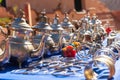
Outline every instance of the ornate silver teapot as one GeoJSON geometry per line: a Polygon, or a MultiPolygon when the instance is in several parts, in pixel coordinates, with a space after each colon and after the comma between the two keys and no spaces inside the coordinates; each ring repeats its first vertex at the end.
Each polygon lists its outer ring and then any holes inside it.
{"type": "Polygon", "coordinates": [[[76,28],[75,27],[70,21],[67,13],[66,12],[62,23],[61,22],[61,26],[66,30],[64,31],[71,32],[73,31],[71,30],[76,28]]]}
{"type": "Polygon", "coordinates": [[[51,35],[53,36],[51,36],[55,43],[55,46],[53,46],[55,50],[56,47],[58,51],[60,49],[64,46],[65,43],[66,45],[66,41],[64,37],[63,38],[63,33],[64,29],[62,27],[59,22],[59,17],[56,13],[55,15],[55,18],[53,20],[53,24],[51,25],[52,29],[53,29],[51,35]]]}
{"type": "MultiPolygon", "coordinates": [[[[90,21],[88,16],[86,14],[84,17],[79,20],[79,24],[80,24],[79,28],[77,29],[78,35],[77,33],[78,37],[78,39],[81,43],[83,40],[85,32],[88,30],[88,22],[90,21]]],[[[90,25],[89,24],[89,26],[90,26],[90,25]]]]}
{"type": "Polygon", "coordinates": [[[75,31],[75,27],[70,21],[67,13],[65,13],[65,16],[62,23],[61,24],[62,28],[63,26],[64,32],[63,30],[64,37],[66,40],[67,44],[70,44],[71,43],[74,36],[72,35],[74,35],[73,31],[75,31]]]}
{"type": "MultiPolygon", "coordinates": [[[[19,68],[21,68],[22,62],[26,60],[28,60],[28,58],[35,56],[39,57],[43,57],[42,56],[44,52],[44,46],[46,38],[48,35],[46,35],[46,34],[42,36],[41,42],[40,42],[38,47],[36,49],[34,46],[30,40],[31,39],[27,39],[30,38],[30,34],[29,34],[32,29],[26,22],[24,18],[17,18],[19,19],[15,19],[15,20],[12,24],[12,26],[8,29],[12,29],[10,31],[14,30],[15,32],[14,36],[12,35],[11,37],[11,35],[7,37],[5,41],[1,41],[5,43],[1,45],[4,47],[2,48],[1,49],[1,54],[0,52],[1,61],[2,63],[5,59],[6,61],[6,58],[9,60],[11,56],[16,57],[18,62],[19,62],[19,68]],[[28,38],[26,38],[27,36],[28,38]],[[16,21],[17,20],[19,21],[16,21]]],[[[9,34],[5,34],[4,32],[2,28],[0,28],[1,32],[4,33],[5,36],[9,34]]]]}
{"type": "Polygon", "coordinates": [[[51,47],[55,45],[55,44],[52,38],[51,39],[51,34],[50,34],[52,30],[51,26],[49,25],[48,18],[46,15],[46,12],[44,11],[42,12],[41,13],[40,20],[38,24],[34,26],[33,27],[35,35],[34,35],[32,40],[34,44],[35,47],[39,47],[38,46],[41,41],[42,36],[45,36],[43,35],[47,33],[48,35],[49,33],[48,37],[46,37],[45,47],[46,51],[45,49],[46,53],[47,53],[51,47]]]}
{"type": "MultiPolygon", "coordinates": [[[[48,42],[51,41],[52,39],[50,40],[49,38],[51,38],[50,32],[52,29],[48,23],[45,23],[44,26],[42,25],[41,27],[44,27],[40,29],[40,28],[37,27],[41,25],[36,25],[34,26],[35,32],[36,34],[33,36],[32,43],[34,43],[34,45],[35,47],[38,47],[39,43],[41,42],[41,39],[43,35],[46,33],[49,34],[48,38],[46,38],[46,42],[48,42]],[[37,30],[39,30],[37,31],[37,30]],[[42,31],[41,31],[42,30],[42,31]]],[[[53,41],[52,41],[53,42],[53,41]]],[[[54,43],[53,44],[54,44],[54,43]]]]}

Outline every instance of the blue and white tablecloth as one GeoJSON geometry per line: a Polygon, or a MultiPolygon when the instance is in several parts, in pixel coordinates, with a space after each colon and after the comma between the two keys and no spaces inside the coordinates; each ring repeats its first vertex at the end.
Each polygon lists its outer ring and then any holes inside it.
{"type": "MultiPolygon", "coordinates": [[[[50,74],[15,74],[10,71],[12,71],[16,69],[16,67],[11,65],[12,64],[6,64],[6,66],[5,70],[1,70],[0,73],[0,80],[85,80],[84,74],[82,70],[82,74],[81,72],[78,77],[78,74],[77,76],[73,75],[74,76],[61,77],[57,77],[50,74]]],[[[116,68],[115,73],[115,74],[113,78],[111,79],[114,80],[120,80],[120,59],[118,60],[117,60],[115,64],[115,70],[116,68]]],[[[104,76],[99,80],[107,80],[106,76],[105,75],[109,76],[108,75],[108,73],[104,74],[104,76]]],[[[97,72],[101,73],[106,70],[101,70],[97,72]]],[[[107,44],[105,43],[106,41],[102,43],[105,45],[107,44]]],[[[119,36],[120,36],[120,35],[116,35],[119,36]]]]}

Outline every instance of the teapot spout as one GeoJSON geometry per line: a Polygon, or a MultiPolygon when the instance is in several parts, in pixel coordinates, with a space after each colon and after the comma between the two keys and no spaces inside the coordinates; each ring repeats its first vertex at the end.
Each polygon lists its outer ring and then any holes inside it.
{"type": "Polygon", "coordinates": [[[39,42],[39,46],[35,49],[30,52],[31,56],[32,57],[36,57],[40,58],[43,57],[45,48],[46,35],[43,35],[40,43],[39,42]]]}

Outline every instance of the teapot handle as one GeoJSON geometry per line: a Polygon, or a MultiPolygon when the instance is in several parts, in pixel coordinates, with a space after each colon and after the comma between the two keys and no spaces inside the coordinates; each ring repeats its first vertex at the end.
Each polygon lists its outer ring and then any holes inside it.
{"type": "Polygon", "coordinates": [[[7,33],[3,30],[2,26],[0,26],[0,30],[3,36],[6,38],[11,34],[10,28],[8,26],[6,27],[7,29],[7,33]]]}

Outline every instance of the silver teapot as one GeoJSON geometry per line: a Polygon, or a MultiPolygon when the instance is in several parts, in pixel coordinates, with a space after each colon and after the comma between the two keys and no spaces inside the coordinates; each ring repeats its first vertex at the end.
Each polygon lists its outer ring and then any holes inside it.
{"type": "Polygon", "coordinates": [[[53,36],[51,36],[55,43],[55,46],[52,46],[55,48],[56,46],[58,51],[59,50],[64,46],[65,43],[66,45],[66,41],[64,37],[63,36],[63,32],[64,30],[62,26],[60,25],[59,18],[58,14],[55,14],[55,16],[53,20],[53,24],[51,25],[52,29],[51,35],[53,36]]]}
{"type": "MultiPolygon", "coordinates": [[[[0,54],[1,60],[0,62],[3,62],[7,58],[9,62],[10,57],[16,57],[19,64],[19,68],[23,67],[21,66],[23,61],[27,60],[32,57],[36,56],[38,57],[42,57],[44,53],[44,46],[46,38],[48,35],[46,34],[42,36],[41,42],[40,42],[38,47],[36,49],[33,44],[30,40],[30,34],[29,34],[32,30],[32,29],[26,22],[24,18],[20,18],[19,20],[21,21],[15,21],[13,22],[11,27],[8,29],[12,29],[10,31],[14,30],[15,32],[14,37],[13,35],[9,35],[5,33],[4,32],[2,28],[0,28],[0,29],[4,36],[8,35],[8,36],[5,41],[1,41],[5,43],[1,45],[4,47],[2,49],[1,47],[1,52],[0,54]],[[19,22],[17,23],[14,22],[19,22]]],[[[17,18],[16,20],[18,20],[17,18]]]]}
{"type": "Polygon", "coordinates": [[[42,12],[41,13],[40,19],[39,23],[34,26],[33,25],[34,33],[35,33],[32,39],[32,43],[33,42],[35,47],[38,47],[40,42],[41,42],[42,35],[43,36],[45,35],[43,34],[48,34],[48,37],[47,35],[45,45],[45,49],[46,53],[45,51],[46,54],[48,50],[49,51],[50,48],[55,45],[55,44],[52,38],[51,39],[51,35],[52,27],[50,25],[48,21],[48,17],[46,16],[46,12],[44,11],[42,12]]]}
{"type": "Polygon", "coordinates": [[[70,21],[67,13],[66,12],[62,23],[61,22],[61,26],[65,29],[65,31],[69,32],[73,32],[71,31],[75,29],[75,27],[70,21]]]}
{"type": "Polygon", "coordinates": [[[71,43],[74,36],[72,35],[74,35],[73,31],[75,31],[75,27],[70,21],[67,13],[66,12],[62,23],[61,24],[62,28],[63,26],[64,32],[63,30],[64,37],[68,45],[69,44],[71,43]]]}

